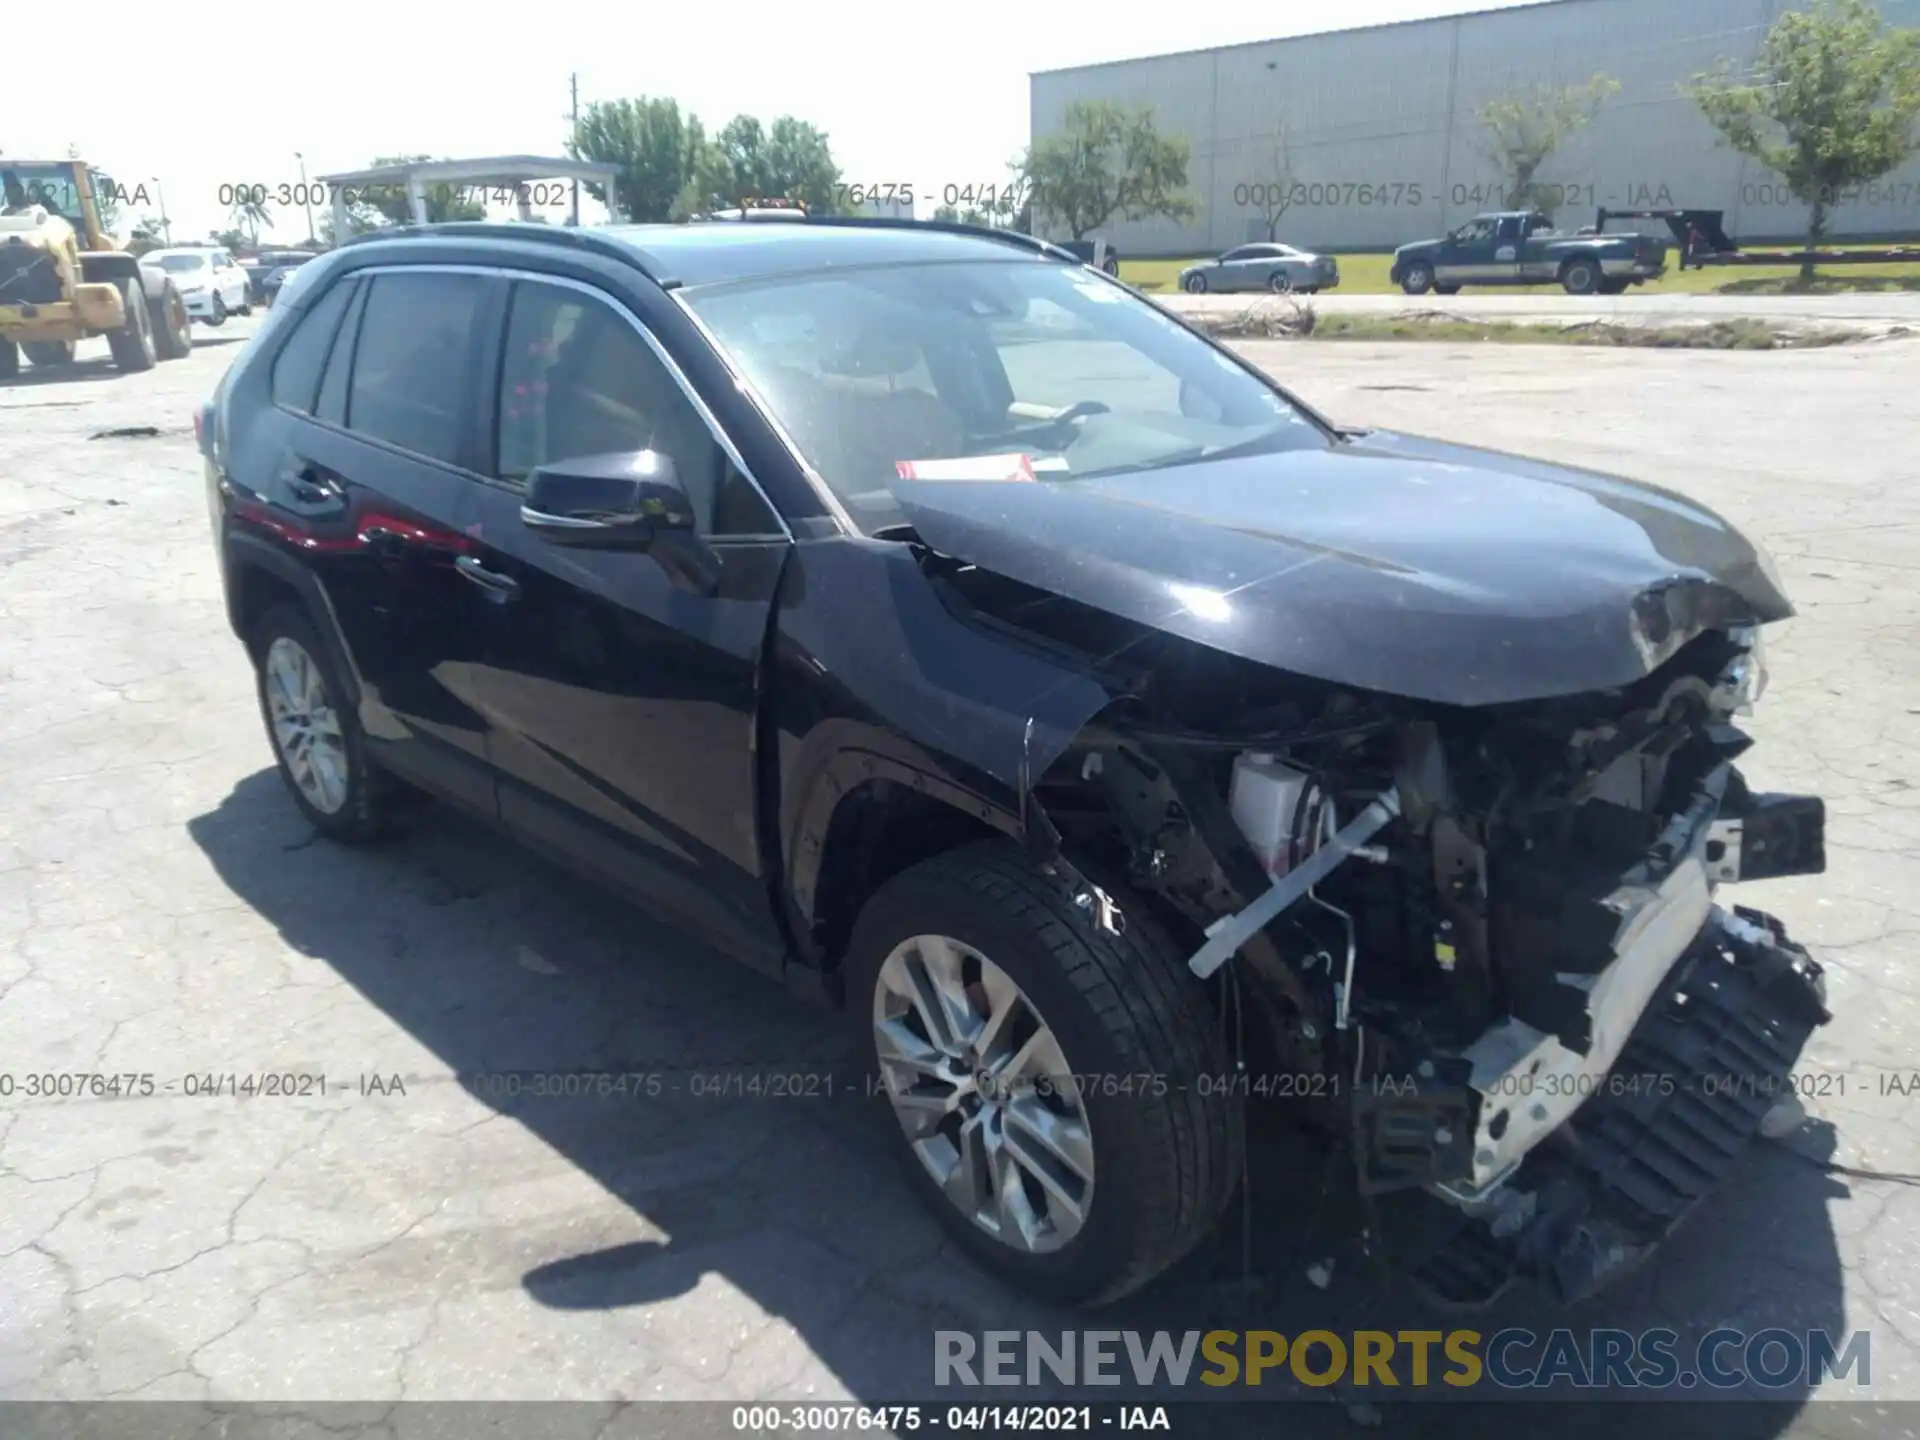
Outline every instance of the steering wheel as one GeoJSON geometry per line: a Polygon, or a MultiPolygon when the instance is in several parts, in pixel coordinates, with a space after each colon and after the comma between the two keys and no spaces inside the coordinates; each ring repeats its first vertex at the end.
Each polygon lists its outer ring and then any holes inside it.
{"type": "Polygon", "coordinates": [[[1061,436],[1058,447],[1064,449],[1078,437],[1079,431],[1067,429],[1074,421],[1099,414],[1111,413],[1111,407],[1103,402],[1084,400],[1075,403],[1057,415],[1030,429],[1010,430],[981,438],[977,443],[990,444],[1024,442],[1057,434],[1061,436]]]}

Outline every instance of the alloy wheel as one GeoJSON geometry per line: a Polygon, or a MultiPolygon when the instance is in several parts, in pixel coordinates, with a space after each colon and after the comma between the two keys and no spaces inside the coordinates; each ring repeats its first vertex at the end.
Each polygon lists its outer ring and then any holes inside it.
{"type": "Polygon", "coordinates": [[[326,815],[338,814],[346,803],[349,786],[349,764],[343,725],[331,703],[320,668],[303,646],[284,634],[273,641],[264,660],[265,687],[274,742],[300,792],[315,809],[326,815]]]}
{"type": "Polygon", "coordinates": [[[1094,1145],[1084,1100],[1057,1039],[1033,1002],[1007,974],[978,950],[948,936],[918,935],[899,943],[881,965],[875,986],[873,1020],[877,1056],[886,1092],[915,1156],[953,1205],[986,1232],[1018,1251],[1058,1251],[1079,1233],[1089,1217],[1094,1185],[1094,1145]]]}

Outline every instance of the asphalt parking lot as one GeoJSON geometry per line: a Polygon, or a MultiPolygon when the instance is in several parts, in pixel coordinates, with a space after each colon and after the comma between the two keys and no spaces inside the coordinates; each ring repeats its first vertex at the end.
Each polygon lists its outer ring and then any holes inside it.
{"type": "MultiPolygon", "coordinates": [[[[0,1098],[0,1399],[396,1400],[401,1399],[952,1399],[933,1387],[933,1331],[1072,1327],[970,1269],[892,1169],[887,1117],[860,1100],[507,1098],[457,1077],[582,1069],[725,1075],[748,1063],[808,1069],[841,1052],[838,1025],[513,846],[430,811],[378,851],[348,851],[314,840],[273,773],[245,659],[225,626],[190,420],[249,328],[235,321],[183,361],[129,377],[90,357],[70,375],[0,389],[0,1075],[99,1072],[155,1076],[155,1093],[135,1098],[0,1098]],[[260,1073],[326,1075],[327,1092],[296,1098],[203,1093],[260,1073]]],[[[1246,350],[1338,421],[1392,426],[1624,472],[1704,499],[1772,548],[1802,613],[1775,633],[1749,774],[1760,788],[1817,790],[1829,802],[1829,875],[1746,887],[1828,963],[1835,1019],[1808,1051],[1813,1121],[1785,1147],[1767,1146],[1638,1276],[1567,1317],[1520,1296],[1474,1324],[1871,1331],[1873,1401],[1920,1400],[1920,1191],[1902,1182],[1832,1171],[1920,1172],[1920,405],[1920,340],[1801,352],[1747,353],[1261,343],[1246,350]]],[[[1308,1167],[1280,1158],[1254,1184],[1255,1284],[1240,1287],[1237,1235],[1096,1323],[1114,1329],[1393,1327],[1424,1314],[1411,1298],[1368,1279],[1340,1207],[1316,1203],[1308,1167]],[[1302,1278],[1310,1260],[1341,1257],[1325,1294],[1302,1278]]],[[[1830,1433],[1813,1412],[1764,1433],[1830,1433]]]]}

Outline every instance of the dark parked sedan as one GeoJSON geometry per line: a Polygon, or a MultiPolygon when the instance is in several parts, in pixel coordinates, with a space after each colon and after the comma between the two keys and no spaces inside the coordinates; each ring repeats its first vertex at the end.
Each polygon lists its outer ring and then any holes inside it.
{"type": "Polygon", "coordinates": [[[845,1009],[912,1183],[973,1256],[1056,1301],[1105,1302],[1149,1282],[1206,1236],[1243,1179],[1244,1106],[1277,1103],[1326,1128],[1365,1190],[1449,1210],[1455,1242],[1416,1273],[1451,1302],[1482,1300],[1519,1273],[1575,1299],[1629,1268],[1734,1167],[1826,1011],[1820,966],[1761,911],[1717,905],[1720,884],[1823,868],[1820,801],[1748,791],[1735,721],[1762,693],[1761,627],[1792,613],[1767,556],[1718,517],[1678,495],[1592,473],[1399,434],[1339,430],[1230,351],[1055,246],[969,226],[822,220],[581,230],[483,223],[383,232],[303,268],[198,419],[228,614],[256,669],[261,717],[293,804],[325,836],[359,842],[389,825],[402,790],[424,790],[680,920],[798,994],[845,1009]]]}

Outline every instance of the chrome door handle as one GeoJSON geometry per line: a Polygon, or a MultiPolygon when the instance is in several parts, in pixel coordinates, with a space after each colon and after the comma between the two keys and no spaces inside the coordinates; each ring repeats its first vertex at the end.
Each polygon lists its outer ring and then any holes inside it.
{"type": "Polygon", "coordinates": [[[510,576],[486,568],[475,557],[462,555],[456,558],[455,567],[463,577],[479,586],[493,598],[502,603],[518,596],[521,588],[519,582],[510,576]]]}

